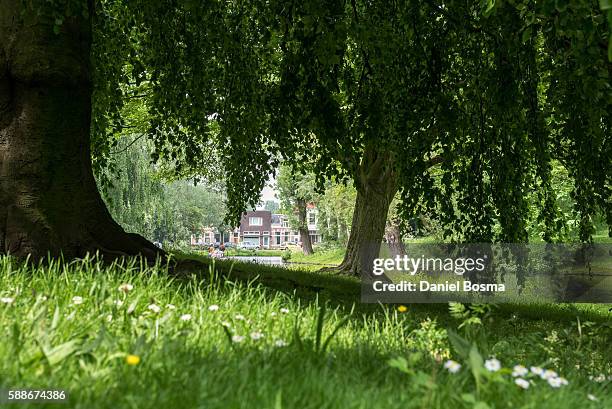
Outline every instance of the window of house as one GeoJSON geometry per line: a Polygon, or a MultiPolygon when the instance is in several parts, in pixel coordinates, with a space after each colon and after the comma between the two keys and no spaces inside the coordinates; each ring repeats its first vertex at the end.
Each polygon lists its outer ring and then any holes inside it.
{"type": "Polygon", "coordinates": [[[315,224],[316,224],[316,214],[314,213],[309,213],[308,218],[308,223],[312,225],[315,224]]]}
{"type": "Polygon", "coordinates": [[[252,226],[262,226],[263,224],[263,218],[261,217],[250,217],[249,220],[249,225],[252,226]]]}
{"type": "Polygon", "coordinates": [[[276,245],[280,245],[281,243],[281,232],[277,231],[276,233],[275,231],[275,237],[276,245]]]}

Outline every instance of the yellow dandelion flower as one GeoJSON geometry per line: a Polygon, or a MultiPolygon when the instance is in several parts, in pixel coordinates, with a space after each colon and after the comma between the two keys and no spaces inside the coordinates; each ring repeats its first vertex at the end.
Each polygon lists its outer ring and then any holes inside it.
{"type": "Polygon", "coordinates": [[[408,310],[407,306],[403,305],[401,305],[397,307],[397,311],[401,313],[404,313],[408,311],[408,310]]]}
{"type": "Polygon", "coordinates": [[[139,364],[141,360],[139,356],[130,354],[126,356],[126,363],[129,365],[134,366],[139,364]]]}

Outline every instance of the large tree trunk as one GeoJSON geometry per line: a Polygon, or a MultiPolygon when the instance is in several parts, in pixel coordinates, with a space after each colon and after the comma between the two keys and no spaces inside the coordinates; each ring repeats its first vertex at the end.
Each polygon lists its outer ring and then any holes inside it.
{"type": "Polygon", "coordinates": [[[372,271],[374,259],[379,257],[381,243],[384,234],[389,208],[397,189],[397,183],[393,167],[393,159],[389,152],[378,152],[375,147],[367,147],[361,165],[359,177],[356,181],[357,187],[357,196],[350,234],[344,259],[339,268],[341,273],[358,276],[363,274],[370,275],[372,271]]]}
{"type": "Polygon", "coordinates": [[[300,235],[300,239],[302,243],[302,247],[304,255],[309,255],[314,254],[309,232],[308,228],[307,213],[307,204],[305,200],[299,199],[297,200],[298,216],[298,230],[300,235]]]}
{"type": "Polygon", "coordinates": [[[63,21],[58,34],[53,33],[53,19],[47,16],[39,17],[35,10],[27,9],[22,13],[24,3],[20,0],[0,0],[0,252],[22,257],[29,255],[36,259],[48,256],[79,257],[98,251],[108,259],[124,255],[140,254],[153,259],[161,252],[141,236],[126,233],[111,217],[98,192],[92,171],[90,153],[90,126],[92,89],[90,64],[91,22],[80,13],[63,21]]]}

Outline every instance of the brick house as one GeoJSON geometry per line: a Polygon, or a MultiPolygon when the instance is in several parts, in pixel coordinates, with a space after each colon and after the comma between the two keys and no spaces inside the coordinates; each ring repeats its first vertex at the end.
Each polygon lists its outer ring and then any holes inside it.
{"type": "Polygon", "coordinates": [[[251,243],[262,248],[270,248],[270,240],[272,224],[272,215],[270,211],[260,210],[246,212],[242,215],[240,225],[240,241],[243,243],[251,243]]]}
{"type": "MultiPolygon", "coordinates": [[[[299,233],[289,227],[288,216],[281,214],[273,214],[269,211],[264,210],[248,211],[242,215],[240,226],[240,241],[253,243],[261,248],[283,248],[290,244],[297,244],[300,240],[299,233]]],[[[317,213],[315,207],[308,208],[308,227],[312,243],[316,243],[320,242],[320,236],[317,230],[317,213]]]]}

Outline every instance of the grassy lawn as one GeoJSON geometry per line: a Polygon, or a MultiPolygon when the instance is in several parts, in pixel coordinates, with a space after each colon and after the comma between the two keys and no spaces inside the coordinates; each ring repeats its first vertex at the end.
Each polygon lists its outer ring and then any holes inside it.
{"type": "Polygon", "coordinates": [[[56,407],[107,408],[402,408],[612,408],[611,328],[607,306],[503,306],[462,311],[460,306],[434,305],[387,306],[358,304],[359,283],[351,279],[269,267],[222,262],[210,269],[170,279],[163,268],[103,266],[85,262],[40,268],[22,267],[5,258],[0,258],[0,327],[4,335],[0,348],[0,387],[59,388],[68,390],[71,402],[56,407]],[[515,384],[511,371],[515,363],[554,370],[569,383],[556,389],[534,374],[523,376],[531,385],[525,390],[515,384]],[[495,356],[503,368],[493,373],[484,368],[482,360],[495,356]],[[455,374],[443,366],[451,358],[462,366],[455,374]],[[217,273],[230,274],[222,280],[217,273]]]}
{"type": "Polygon", "coordinates": [[[320,249],[315,246],[315,253],[311,255],[304,255],[302,251],[292,251],[290,260],[288,261],[298,263],[307,263],[327,265],[339,265],[343,260],[346,249],[342,248],[320,249]]]}

